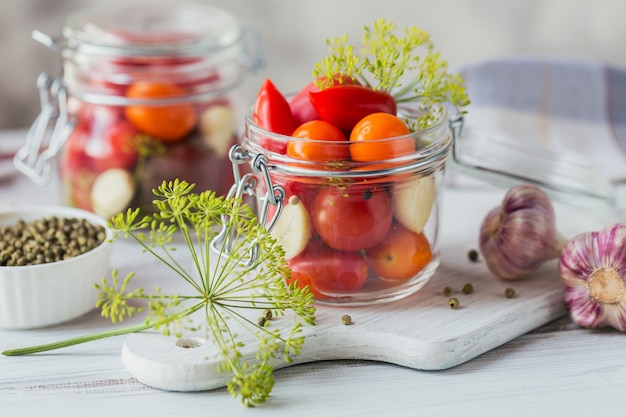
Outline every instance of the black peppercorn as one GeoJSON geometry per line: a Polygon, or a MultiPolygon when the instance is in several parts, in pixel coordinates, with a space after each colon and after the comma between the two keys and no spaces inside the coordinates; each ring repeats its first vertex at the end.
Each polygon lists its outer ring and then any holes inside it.
{"type": "Polygon", "coordinates": [[[469,294],[473,293],[474,289],[472,284],[470,283],[468,283],[463,286],[462,291],[465,294],[469,294]]]}

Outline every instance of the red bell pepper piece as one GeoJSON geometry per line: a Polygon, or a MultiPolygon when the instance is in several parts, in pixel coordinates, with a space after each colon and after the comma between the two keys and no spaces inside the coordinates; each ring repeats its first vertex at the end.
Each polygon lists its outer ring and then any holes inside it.
{"type": "MultiPolygon", "coordinates": [[[[298,125],[294,119],[288,101],[284,96],[270,80],[266,79],[258,93],[255,102],[253,112],[253,121],[259,126],[271,132],[283,135],[291,135],[298,125]]],[[[286,142],[282,143],[278,141],[268,138],[264,138],[261,145],[268,150],[284,154],[286,150],[286,142]]]]}
{"type": "Polygon", "coordinates": [[[266,79],[256,97],[253,114],[253,119],[256,124],[265,129],[278,134],[289,135],[294,131],[297,125],[293,118],[289,104],[285,97],[269,79],[266,79]]]}
{"type": "Polygon", "coordinates": [[[315,85],[315,81],[312,81],[308,84],[292,97],[289,103],[293,116],[299,126],[300,125],[313,120],[319,120],[319,117],[310,101],[308,93],[311,92],[319,91],[319,88],[315,85]]]}
{"type": "Polygon", "coordinates": [[[311,91],[308,94],[312,104],[320,119],[331,123],[343,130],[348,132],[364,117],[372,113],[381,112],[389,113],[395,115],[397,111],[397,104],[394,98],[388,93],[381,91],[374,90],[368,87],[360,85],[341,84],[329,87],[320,91],[315,92],[311,91]]]}
{"type": "MultiPolygon", "coordinates": [[[[310,82],[296,94],[291,99],[289,102],[292,114],[298,126],[313,120],[319,120],[320,118],[312,104],[308,93],[321,91],[316,84],[317,81],[327,77],[321,77],[316,80],[310,82]]],[[[352,85],[358,84],[358,81],[354,78],[339,74],[338,74],[333,77],[333,85],[347,84],[352,85]]]]}

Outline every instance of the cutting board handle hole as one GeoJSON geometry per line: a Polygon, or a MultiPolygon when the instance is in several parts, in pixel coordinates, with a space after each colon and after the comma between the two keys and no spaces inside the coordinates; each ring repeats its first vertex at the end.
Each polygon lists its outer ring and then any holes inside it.
{"type": "Polygon", "coordinates": [[[187,349],[196,348],[202,346],[204,343],[204,339],[200,338],[186,337],[182,337],[175,342],[175,345],[181,348],[187,349]]]}

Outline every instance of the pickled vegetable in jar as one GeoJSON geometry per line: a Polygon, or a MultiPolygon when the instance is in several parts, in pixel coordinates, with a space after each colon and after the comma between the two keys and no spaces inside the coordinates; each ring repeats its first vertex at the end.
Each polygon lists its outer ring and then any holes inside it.
{"type": "Polygon", "coordinates": [[[54,151],[65,202],[70,205],[89,210],[107,218],[130,207],[151,210],[153,197],[152,190],[165,181],[180,179],[196,184],[196,190],[212,190],[225,195],[233,183],[232,168],[227,155],[231,146],[238,142],[241,119],[240,87],[246,75],[262,65],[262,58],[255,55],[260,48],[250,48],[249,35],[230,13],[203,3],[185,2],[125,2],[82,10],[70,16],[65,23],[61,38],[53,39],[36,31],[35,37],[60,53],[63,71],[61,78],[56,80],[43,74],[39,81],[42,92],[42,113],[31,129],[28,141],[40,143],[46,142],[40,136],[51,130],[50,145],[43,151],[31,148],[30,153],[40,151],[39,160],[31,156],[32,164],[27,173],[41,183],[49,170],[43,168],[54,151]]]}
{"type": "MultiPolygon", "coordinates": [[[[357,305],[390,301],[407,296],[426,284],[439,265],[439,247],[438,236],[445,165],[453,141],[446,111],[442,108],[438,118],[427,128],[375,141],[356,149],[354,141],[331,139],[312,140],[274,133],[256,124],[251,113],[246,120],[246,128],[241,145],[233,155],[237,165],[249,161],[255,177],[242,176],[241,181],[254,188],[257,213],[283,248],[290,272],[287,282],[311,289],[317,301],[324,303],[357,305]],[[315,159],[300,157],[289,150],[304,145],[318,148],[313,154],[324,153],[322,157],[315,159]],[[353,148],[361,156],[366,149],[372,150],[367,161],[355,161],[353,148]],[[384,149],[395,150],[385,154],[384,149]]],[[[400,119],[411,121],[411,112],[403,113],[400,119]]]]}

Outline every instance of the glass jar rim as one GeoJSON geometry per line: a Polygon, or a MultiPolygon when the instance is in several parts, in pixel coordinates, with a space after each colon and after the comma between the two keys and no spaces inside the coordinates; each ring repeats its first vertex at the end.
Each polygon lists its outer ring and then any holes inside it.
{"type": "MultiPolygon", "coordinates": [[[[396,157],[391,159],[362,162],[358,161],[329,162],[307,161],[290,157],[284,154],[267,149],[250,137],[269,139],[283,143],[296,142],[300,143],[306,141],[310,143],[328,144],[328,141],[299,138],[272,132],[256,124],[253,119],[253,109],[248,112],[245,122],[245,131],[242,142],[247,149],[255,154],[264,154],[268,159],[274,170],[290,174],[311,177],[318,177],[366,178],[384,175],[404,173],[422,169],[445,159],[449,155],[452,144],[452,133],[449,126],[448,114],[444,106],[438,116],[430,126],[405,135],[381,139],[379,143],[402,140],[409,138],[417,139],[436,138],[413,153],[396,157]]],[[[350,145],[355,143],[349,140],[343,141],[333,141],[332,145],[350,145]]]]}
{"type": "Polygon", "coordinates": [[[194,56],[226,50],[240,43],[242,36],[242,30],[237,20],[229,11],[196,1],[147,0],[138,0],[111,5],[101,3],[78,11],[67,17],[63,29],[63,38],[60,48],[80,53],[110,56],[194,56]]]}

